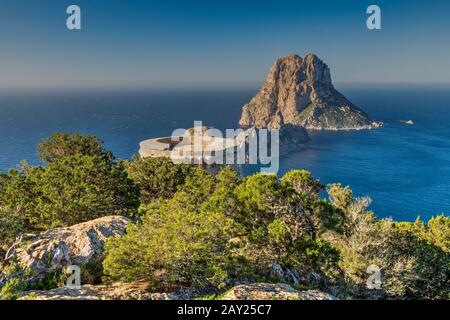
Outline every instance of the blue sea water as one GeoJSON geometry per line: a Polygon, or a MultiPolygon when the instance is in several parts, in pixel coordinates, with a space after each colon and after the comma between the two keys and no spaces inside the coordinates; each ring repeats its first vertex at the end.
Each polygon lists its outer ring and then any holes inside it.
{"type": "MultiPolygon", "coordinates": [[[[378,217],[391,217],[397,220],[413,220],[419,215],[426,220],[437,214],[450,214],[450,86],[362,86],[339,86],[339,88],[347,97],[374,117],[385,122],[384,126],[377,130],[353,132],[310,132],[312,140],[302,150],[281,160],[280,174],[292,168],[303,168],[309,170],[324,183],[339,182],[350,186],[357,196],[370,196],[373,200],[371,208],[378,217]],[[405,124],[400,120],[414,120],[414,125],[405,124]]],[[[206,90],[168,89],[160,90],[18,91],[0,91],[0,171],[7,171],[23,159],[33,164],[40,164],[34,149],[41,139],[56,131],[70,132],[75,131],[97,135],[117,157],[126,159],[137,153],[139,141],[152,137],[170,134],[175,128],[192,128],[194,120],[202,120],[204,124],[222,129],[236,127],[239,119],[241,108],[255,93],[258,88],[241,88],[237,89],[206,90]]]]}

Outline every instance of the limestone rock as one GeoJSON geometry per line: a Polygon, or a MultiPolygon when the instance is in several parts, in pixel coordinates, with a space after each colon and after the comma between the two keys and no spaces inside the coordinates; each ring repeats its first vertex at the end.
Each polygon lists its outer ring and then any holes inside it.
{"type": "Polygon", "coordinates": [[[30,234],[24,235],[8,250],[5,261],[10,262],[16,261],[21,268],[30,272],[32,276],[30,283],[38,281],[47,274],[52,272],[59,271],[70,265],[76,265],[80,267],[89,263],[100,262],[103,258],[103,247],[106,239],[110,237],[121,237],[125,232],[125,228],[130,219],[119,216],[108,216],[69,227],[52,229],[38,235],[30,234]]]}
{"type": "Polygon", "coordinates": [[[78,289],[71,289],[66,287],[53,289],[47,291],[35,290],[21,293],[19,300],[187,300],[192,298],[196,293],[195,289],[189,288],[171,293],[153,293],[148,290],[148,286],[145,282],[127,283],[118,282],[110,285],[85,285],[78,289]]]}
{"type": "Polygon", "coordinates": [[[222,299],[225,300],[336,300],[336,298],[326,293],[317,290],[299,291],[294,289],[289,285],[280,283],[276,284],[264,283],[256,283],[258,284],[242,285],[236,286],[227,292],[222,299]]]}
{"type": "MultiPolygon", "coordinates": [[[[155,293],[148,290],[148,285],[144,282],[128,283],[119,283],[121,282],[108,285],[84,285],[80,289],[58,288],[46,291],[36,290],[24,292],[20,294],[19,300],[188,300],[197,297],[202,297],[205,293],[194,288],[187,288],[169,293],[155,293]]],[[[299,291],[285,284],[255,283],[257,284],[239,285],[229,290],[220,300],[337,300],[333,296],[317,290],[299,291]]]]}
{"type": "Polygon", "coordinates": [[[373,120],[370,116],[353,104],[333,87],[329,67],[314,54],[309,54],[302,58],[297,55],[292,54],[285,57],[279,58],[272,66],[265,82],[255,97],[247,104],[243,108],[240,124],[244,126],[254,126],[260,128],[277,128],[284,124],[290,124],[304,127],[308,129],[323,130],[351,130],[370,129],[379,127],[381,123],[373,120]]]}
{"type": "MultiPolygon", "coordinates": [[[[201,296],[201,293],[194,288],[187,288],[171,293],[155,293],[148,290],[146,283],[116,283],[109,285],[84,285],[80,289],[58,288],[46,291],[37,290],[20,293],[19,300],[187,300],[201,296]]],[[[220,300],[337,300],[334,296],[328,294],[317,290],[299,291],[285,284],[255,283],[257,284],[239,285],[229,290],[220,300]]]]}
{"type": "Polygon", "coordinates": [[[301,278],[300,274],[296,270],[292,270],[281,265],[277,263],[274,263],[271,268],[272,268],[272,275],[277,278],[286,283],[288,283],[298,285],[300,284],[301,278]]]}

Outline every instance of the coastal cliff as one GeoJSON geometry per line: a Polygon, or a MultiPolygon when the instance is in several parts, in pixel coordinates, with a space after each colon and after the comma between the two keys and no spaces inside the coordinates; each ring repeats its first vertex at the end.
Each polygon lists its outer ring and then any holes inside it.
{"type": "Polygon", "coordinates": [[[291,124],[313,130],[356,130],[377,128],[383,124],[376,121],[352,103],[333,87],[329,67],[314,54],[308,54],[303,58],[294,54],[279,58],[272,66],[265,82],[255,97],[247,104],[243,108],[240,125],[245,126],[254,126],[260,128],[277,128],[284,124],[291,124]]]}

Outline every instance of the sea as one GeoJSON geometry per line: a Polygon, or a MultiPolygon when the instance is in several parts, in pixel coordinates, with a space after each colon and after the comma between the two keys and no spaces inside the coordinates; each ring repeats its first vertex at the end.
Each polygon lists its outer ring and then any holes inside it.
{"type": "MultiPolygon", "coordinates": [[[[311,141],[300,151],[281,159],[279,175],[293,168],[307,169],[325,184],[337,182],[350,186],[356,197],[369,196],[372,200],[370,208],[378,218],[389,217],[397,221],[414,221],[419,215],[424,221],[437,214],[450,215],[450,85],[355,85],[343,84],[335,87],[355,104],[385,125],[377,130],[337,132],[330,131],[310,132],[311,141]]],[[[140,141],[153,137],[170,135],[175,128],[191,128],[196,120],[222,130],[237,127],[242,107],[258,90],[257,85],[237,88],[203,89],[170,88],[158,89],[94,89],[65,90],[61,89],[23,90],[0,90],[0,171],[5,172],[16,167],[21,160],[36,165],[41,164],[36,154],[36,146],[44,138],[55,132],[78,132],[95,135],[104,141],[104,145],[118,158],[129,159],[138,152],[140,141]]]]}

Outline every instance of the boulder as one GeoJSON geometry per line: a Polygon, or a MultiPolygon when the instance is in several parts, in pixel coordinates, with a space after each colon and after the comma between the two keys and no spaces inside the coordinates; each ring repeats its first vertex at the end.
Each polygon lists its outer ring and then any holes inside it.
{"type": "Polygon", "coordinates": [[[278,279],[279,279],[285,283],[293,284],[295,285],[299,285],[301,280],[301,277],[298,271],[287,268],[277,263],[274,263],[271,268],[272,268],[271,274],[278,279]]]}
{"type": "Polygon", "coordinates": [[[107,238],[114,237],[119,237],[123,235],[127,224],[130,220],[121,216],[108,216],[69,227],[52,229],[38,235],[31,234],[27,234],[20,237],[13,246],[9,248],[5,258],[5,263],[17,263],[20,269],[27,272],[30,276],[29,282],[33,283],[42,279],[48,274],[64,270],[67,266],[74,265],[81,267],[91,264],[101,262],[104,257],[103,247],[107,238]]]}
{"type": "Polygon", "coordinates": [[[320,291],[315,290],[299,291],[286,284],[278,283],[279,284],[263,283],[255,283],[257,284],[239,285],[229,290],[222,298],[222,300],[337,300],[334,296],[328,294],[320,291]]]}

